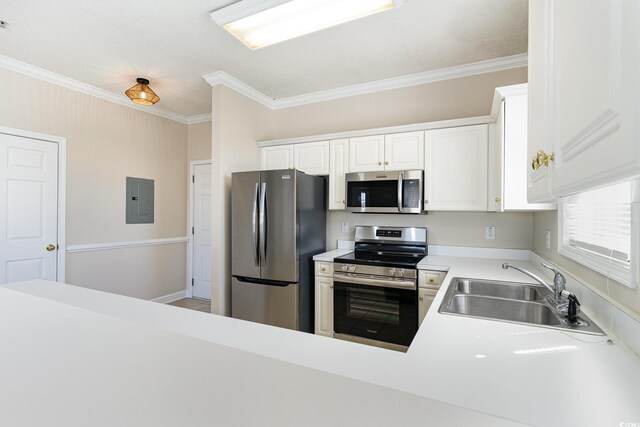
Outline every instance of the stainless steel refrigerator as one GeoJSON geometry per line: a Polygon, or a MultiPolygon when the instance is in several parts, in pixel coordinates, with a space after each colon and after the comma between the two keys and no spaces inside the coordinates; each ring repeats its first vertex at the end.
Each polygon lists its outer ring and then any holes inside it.
{"type": "Polygon", "coordinates": [[[326,250],[326,233],[325,186],[323,178],[308,175],[293,169],[267,171],[232,173],[232,313],[232,317],[281,327],[313,333],[314,324],[313,256],[326,250]]]}

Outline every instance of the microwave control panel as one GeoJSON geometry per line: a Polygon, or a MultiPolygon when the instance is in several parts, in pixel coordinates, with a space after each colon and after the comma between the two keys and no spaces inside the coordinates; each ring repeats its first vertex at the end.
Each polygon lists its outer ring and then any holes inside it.
{"type": "Polygon", "coordinates": [[[405,180],[403,183],[403,208],[420,208],[420,189],[419,180],[405,180]]]}

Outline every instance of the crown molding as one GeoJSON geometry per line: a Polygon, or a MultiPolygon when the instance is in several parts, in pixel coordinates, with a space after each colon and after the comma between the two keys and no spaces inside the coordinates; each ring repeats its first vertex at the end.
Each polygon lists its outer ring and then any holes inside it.
{"type": "Polygon", "coordinates": [[[211,85],[224,85],[271,109],[281,109],[344,98],[425,84],[452,79],[528,66],[527,54],[520,54],[511,56],[494,59],[413,74],[359,84],[328,90],[274,100],[243,82],[224,72],[220,71],[206,75],[202,77],[211,85]]]}
{"type": "Polygon", "coordinates": [[[191,116],[186,117],[186,124],[188,125],[206,122],[208,122],[212,120],[212,114],[210,113],[205,113],[197,115],[191,116]]]}
{"type": "Polygon", "coordinates": [[[140,111],[158,116],[184,124],[199,123],[204,121],[211,120],[210,113],[188,117],[183,115],[156,107],[144,107],[133,103],[124,95],[114,93],[46,70],[5,56],[0,55],[0,68],[6,69],[78,92],[127,107],[140,111]],[[208,119],[204,118],[208,115],[208,119]]]}
{"type": "Polygon", "coordinates": [[[271,109],[275,109],[274,104],[275,100],[265,95],[252,87],[230,75],[222,71],[218,71],[202,76],[211,86],[223,85],[271,109]]]}

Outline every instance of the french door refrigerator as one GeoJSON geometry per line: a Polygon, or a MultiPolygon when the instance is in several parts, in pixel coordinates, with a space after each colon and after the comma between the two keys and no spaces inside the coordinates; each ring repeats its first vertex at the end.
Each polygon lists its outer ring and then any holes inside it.
{"type": "Polygon", "coordinates": [[[293,169],[267,171],[241,172],[232,174],[232,286],[231,293],[232,317],[312,333],[314,328],[313,256],[326,250],[326,235],[325,186],[323,178],[308,175],[293,169]]]}

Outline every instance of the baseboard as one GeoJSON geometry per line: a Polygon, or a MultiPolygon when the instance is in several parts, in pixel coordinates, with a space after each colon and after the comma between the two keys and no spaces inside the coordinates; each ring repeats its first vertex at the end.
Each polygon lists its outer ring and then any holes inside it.
{"type": "Polygon", "coordinates": [[[164,303],[164,304],[173,302],[182,299],[186,298],[187,296],[186,289],[181,291],[159,297],[149,300],[153,302],[164,303]]]}

